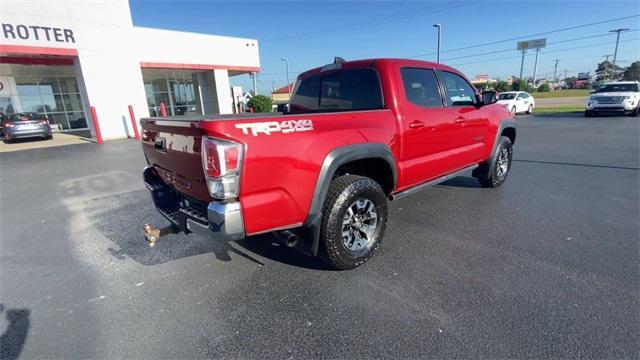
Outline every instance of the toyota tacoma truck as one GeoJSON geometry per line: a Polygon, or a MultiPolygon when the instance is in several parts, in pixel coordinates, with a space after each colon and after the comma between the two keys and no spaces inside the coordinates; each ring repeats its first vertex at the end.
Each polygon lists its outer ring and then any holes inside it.
{"type": "MultiPolygon", "coordinates": [[[[374,253],[383,239],[388,218],[387,203],[469,171],[485,187],[498,187],[506,181],[510,169],[516,132],[515,121],[508,110],[495,103],[495,93],[479,93],[459,71],[445,65],[405,59],[380,59],[348,61],[337,58],[331,64],[304,72],[297,77],[287,113],[224,115],[206,115],[194,117],[152,117],[142,119],[142,145],[148,165],[144,170],[143,177],[157,209],[169,220],[172,231],[204,233],[217,240],[228,241],[271,232],[277,242],[322,259],[337,269],[351,269],[367,261],[374,253]]],[[[147,240],[153,243],[162,233],[161,229],[145,225],[147,240]]]]}

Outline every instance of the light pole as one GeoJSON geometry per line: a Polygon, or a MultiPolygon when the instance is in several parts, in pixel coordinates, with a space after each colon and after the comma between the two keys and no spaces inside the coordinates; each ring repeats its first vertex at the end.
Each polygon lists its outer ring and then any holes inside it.
{"type": "Polygon", "coordinates": [[[557,69],[558,63],[560,60],[558,59],[556,59],[554,60],[555,64],[554,69],[553,84],[553,88],[554,92],[556,90],[556,86],[557,80],[556,81],[557,69]]]}
{"type": "Polygon", "coordinates": [[[288,59],[286,58],[281,58],[281,61],[284,61],[286,66],[286,75],[287,81],[288,99],[288,103],[290,103],[291,97],[291,90],[289,76],[289,66],[288,59]]]}
{"type": "Polygon", "coordinates": [[[433,27],[437,28],[437,63],[440,63],[440,58],[441,40],[441,31],[442,27],[441,24],[437,23],[438,24],[434,24],[433,27]]]}
{"type": "Polygon", "coordinates": [[[251,79],[252,77],[253,86],[254,96],[257,95],[258,95],[257,90],[257,82],[256,77],[257,79],[257,73],[255,72],[251,72],[250,75],[251,79]]]}
{"type": "Polygon", "coordinates": [[[608,68],[609,57],[613,56],[611,55],[604,55],[603,57],[605,58],[604,67],[604,71],[603,80],[607,81],[608,70],[607,72],[608,68]]]}
{"type": "Polygon", "coordinates": [[[521,64],[520,71],[519,80],[522,80],[523,72],[524,61],[526,52],[526,49],[522,49],[522,53],[521,64]]]}
{"type": "Polygon", "coordinates": [[[616,68],[615,70],[618,47],[620,35],[621,32],[630,30],[627,28],[618,28],[620,29],[610,30],[610,32],[614,32],[617,33],[616,38],[616,42],[615,49],[613,57],[612,68],[614,76],[615,78],[615,74],[616,68]]]}
{"type": "Polygon", "coordinates": [[[533,81],[532,88],[536,89],[536,83],[537,69],[539,52],[540,48],[536,48],[536,53],[534,66],[533,77],[533,81]]]}

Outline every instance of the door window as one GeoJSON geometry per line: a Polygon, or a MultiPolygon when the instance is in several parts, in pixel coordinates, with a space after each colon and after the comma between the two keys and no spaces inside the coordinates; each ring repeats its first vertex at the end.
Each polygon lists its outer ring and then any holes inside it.
{"type": "Polygon", "coordinates": [[[458,75],[450,72],[443,71],[441,74],[444,81],[450,106],[471,106],[475,104],[475,90],[465,79],[458,75]]]}
{"type": "Polygon", "coordinates": [[[407,100],[417,105],[427,107],[442,107],[443,105],[442,98],[439,91],[438,82],[435,73],[432,69],[411,68],[401,68],[401,75],[404,89],[407,100]]]}

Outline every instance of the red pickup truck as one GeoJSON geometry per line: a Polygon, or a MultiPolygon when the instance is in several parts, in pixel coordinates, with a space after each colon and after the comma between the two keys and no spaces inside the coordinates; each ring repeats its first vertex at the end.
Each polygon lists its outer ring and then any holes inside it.
{"type": "MultiPolygon", "coordinates": [[[[220,240],[235,240],[262,233],[274,233],[277,241],[312,255],[319,255],[329,264],[338,269],[354,268],[368,260],[382,242],[387,222],[387,203],[470,170],[484,187],[501,186],[509,173],[516,134],[515,122],[507,109],[495,103],[495,94],[480,94],[459,71],[441,64],[403,59],[374,59],[344,62],[340,59],[331,64],[304,72],[296,80],[288,113],[229,115],[207,115],[195,117],[142,118],[144,153],[149,166],[144,169],[144,180],[158,209],[171,223],[173,230],[187,232],[204,232],[220,240]]],[[[154,242],[157,237],[148,235],[152,227],[148,227],[147,239],[154,242]]]]}

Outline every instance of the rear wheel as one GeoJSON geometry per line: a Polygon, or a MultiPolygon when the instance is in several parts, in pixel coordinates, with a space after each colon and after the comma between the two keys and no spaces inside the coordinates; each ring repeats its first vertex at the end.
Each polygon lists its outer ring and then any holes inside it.
{"type": "Polygon", "coordinates": [[[381,242],[386,228],[387,216],[387,209],[386,196],[380,185],[371,179],[363,176],[345,175],[332,180],[323,210],[323,214],[320,237],[321,247],[321,258],[328,264],[337,269],[352,269],[364,263],[375,253],[381,242]]]}
{"type": "Polygon", "coordinates": [[[490,160],[481,164],[473,173],[483,187],[497,187],[503,184],[507,178],[511,167],[513,150],[511,140],[505,136],[501,136],[495,154],[495,159],[490,160]]]}

